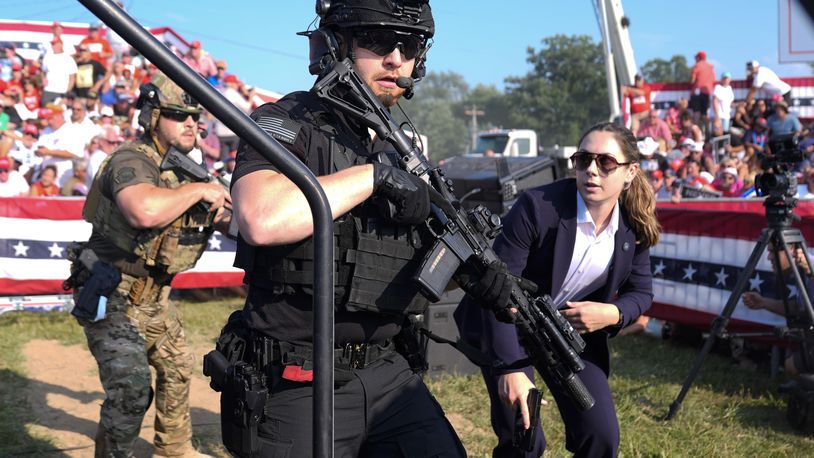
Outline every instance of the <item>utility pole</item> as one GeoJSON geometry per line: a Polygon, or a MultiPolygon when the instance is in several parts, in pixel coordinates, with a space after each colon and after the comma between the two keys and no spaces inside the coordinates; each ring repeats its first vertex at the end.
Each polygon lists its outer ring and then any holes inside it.
{"type": "Polygon", "coordinates": [[[478,109],[476,105],[472,104],[471,108],[467,108],[465,111],[465,115],[471,116],[471,151],[469,152],[474,152],[476,147],[478,126],[477,121],[477,117],[485,115],[485,111],[478,109]]]}

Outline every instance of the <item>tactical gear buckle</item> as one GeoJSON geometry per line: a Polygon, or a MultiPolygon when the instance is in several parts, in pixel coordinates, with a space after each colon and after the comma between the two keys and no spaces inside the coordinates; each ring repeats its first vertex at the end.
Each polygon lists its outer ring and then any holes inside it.
{"type": "Polygon", "coordinates": [[[353,369],[361,369],[365,367],[367,350],[368,346],[365,344],[353,344],[349,343],[344,346],[343,357],[347,358],[349,367],[353,369]]]}

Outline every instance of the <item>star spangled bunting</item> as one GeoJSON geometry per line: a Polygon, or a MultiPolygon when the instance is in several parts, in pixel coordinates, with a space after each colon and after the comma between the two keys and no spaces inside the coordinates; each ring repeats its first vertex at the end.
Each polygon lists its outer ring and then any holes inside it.
{"type": "Polygon", "coordinates": [[[297,123],[288,119],[269,116],[260,116],[257,121],[257,125],[276,139],[289,144],[293,144],[301,128],[301,126],[297,123]]]}
{"type": "MultiPolygon", "coordinates": [[[[691,285],[698,285],[718,289],[731,291],[735,286],[736,281],[743,271],[743,267],[703,262],[696,260],[683,260],[651,256],[651,267],[654,278],[691,285]]],[[[767,297],[780,297],[776,292],[776,281],[774,273],[770,271],[755,271],[748,280],[746,291],[756,291],[767,297]]]]}
{"type": "MultiPolygon", "coordinates": [[[[6,239],[0,239],[0,258],[32,259],[33,260],[49,260],[66,259],[66,248],[69,242],[59,241],[53,241],[6,239]]],[[[232,252],[236,251],[236,243],[232,240],[215,235],[210,238],[206,251],[227,252],[232,252]]]]}

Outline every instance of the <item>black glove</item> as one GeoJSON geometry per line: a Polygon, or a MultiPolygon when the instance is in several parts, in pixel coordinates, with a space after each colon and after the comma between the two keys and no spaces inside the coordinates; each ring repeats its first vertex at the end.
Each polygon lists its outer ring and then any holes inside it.
{"type": "Polygon", "coordinates": [[[482,307],[495,310],[502,310],[508,307],[512,287],[514,283],[509,277],[506,263],[496,260],[489,264],[483,272],[479,272],[473,263],[467,262],[456,275],[456,280],[461,288],[476,300],[482,307]]]}
{"type": "Polygon", "coordinates": [[[389,220],[398,224],[420,224],[428,218],[430,210],[429,186],[422,179],[398,168],[380,163],[373,163],[374,196],[380,198],[379,211],[389,220]]]}

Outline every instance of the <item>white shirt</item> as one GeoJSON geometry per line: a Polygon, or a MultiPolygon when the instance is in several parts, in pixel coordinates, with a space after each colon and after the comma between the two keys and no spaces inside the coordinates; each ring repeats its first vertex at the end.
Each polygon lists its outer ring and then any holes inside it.
{"type": "Polygon", "coordinates": [[[31,169],[39,165],[43,159],[35,154],[38,147],[38,141],[35,141],[30,148],[26,147],[21,140],[15,140],[12,148],[8,155],[20,163],[19,172],[24,175],[31,169]]]}
{"type": "Polygon", "coordinates": [[[581,195],[577,191],[577,224],[575,241],[570,265],[561,289],[554,300],[554,304],[557,308],[564,306],[567,301],[580,300],[606,282],[608,273],[608,268],[612,260],[615,244],[615,234],[618,230],[620,214],[618,201],[614,207],[607,227],[600,234],[595,234],[596,226],[581,195]]]}
{"type": "Polygon", "coordinates": [[[29,185],[23,176],[18,171],[9,171],[8,175],[8,180],[5,182],[0,182],[0,197],[14,197],[29,193],[29,185]]]}
{"type": "Polygon", "coordinates": [[[731,86],[724,86],[719,84],[714,87],[713,93],[714,99],[716,101],[718,111],[720,115],[720,119],[731,119],[731,106],[735,99],[734,93],[731,86]]]}
{"type": "MultiPolygon", "coordinates": [[[[81,124],[66,123],[54,132],[44,135],[39,138],[39,144],[53,150],[65,150],[69,152],[77,158],[84,158],[85,147],[88,142],[86,127],[81,124]]],[[[62,158],[50,156],[45,156],[42,163],[42,167],[53,164],[57,169],[57,180],[60,186],[71,176],[72,164],[70,158],[62,158]]]]}
{"type": "Polygon", "coordinates": [[[70,75],[77,73],[77,67],[75,61],[70,54],[64,52],[57,54],[50,52],[43,57],[43,69],[46,74],[47,84],[44,91],[62,94],[66,93],[68,90],[70,75]]]}
{"type": "Polygon", "coordinates": [[[785,94],[791,90],[791,86],[780,79],[775,72],[768,68],[760,66],[758,69],[757,73],[754,77],[752,86],[759,89],[762,89],[770,95],[781,94],[781,95],[785,94]]]}
{"type": "Polygon", "coordinates": [[[104,159],[109,155],[100,149],[98,149],[90,154],[88,161],[87,177],[87,185],[90,186],[96,173],[99,171],[101,165],[104,159]]]}

